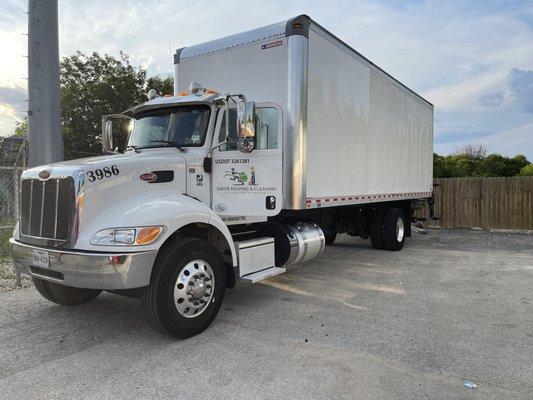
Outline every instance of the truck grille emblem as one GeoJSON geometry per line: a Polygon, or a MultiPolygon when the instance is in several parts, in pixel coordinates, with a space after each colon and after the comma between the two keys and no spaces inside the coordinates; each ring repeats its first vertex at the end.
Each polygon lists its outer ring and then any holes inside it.
{"type": "Polygon", "coordinates": [[[38,175],[41,180],[46,180],[50,178],[51,174],[50,170],[41,170],[38,175]]]}

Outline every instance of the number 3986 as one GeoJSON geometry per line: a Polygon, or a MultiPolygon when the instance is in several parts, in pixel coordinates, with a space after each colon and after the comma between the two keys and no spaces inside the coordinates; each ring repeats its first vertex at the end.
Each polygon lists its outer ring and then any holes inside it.
{"type": "Polygon", "coordinates": [[[101,168],[103,169],[98,168],[94,170],[88,170],[86,174],[87,174],[88,180],[89,182],[93,182],[96,180],[100,180],[106,178],[108,178],[114,176],[119,175],[119,170],[117,166],[113,165],[109,167],[108,166],[101,168]]]}

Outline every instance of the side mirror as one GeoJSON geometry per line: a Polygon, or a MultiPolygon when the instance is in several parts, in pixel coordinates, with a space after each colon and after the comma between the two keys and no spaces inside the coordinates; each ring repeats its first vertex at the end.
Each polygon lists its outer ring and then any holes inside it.
{"type": "Polygon", "coordinates": [[[123,114],[113,114],[102,117],[102,154],[116,154],[124,152],[133,123],[133,119],[123,114]]]}
{"type": "Polygon", "coordinates": [[[250,153],[254,149],[255,143],[255,126],[254,122],[255,106],[255,102],[246,102],[245,100],[237,102],[237,129],[238,135],[237,146],[238,150],[244,153],[250,153]]]}
{"type": "Polygon", "coordinates": [[[112,121],[107,119],[107,117],[103,117],[102,124],[102,154],[114,154],[113,147],[112,121]]]}

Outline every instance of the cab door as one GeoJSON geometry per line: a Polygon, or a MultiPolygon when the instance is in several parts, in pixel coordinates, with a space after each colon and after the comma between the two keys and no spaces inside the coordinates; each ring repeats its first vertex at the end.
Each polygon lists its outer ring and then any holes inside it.
{"type": "MultiPolygon", "coordinates": [[[[255,126],[255,143],[254,150],[249,153],[243,153],[237,150],[236,113],[234,108],[229,110],[229,142],[214,150],[212,156],[212,209],[221,216],[274,216],[280,212],[282,204],[282,111],[280,107],[271,103],[261,103],[256,105],[254,120],[255,126]]],[[[225,109],[219,110],[214,144],[222,142],[226,136],[225,109]]]]}

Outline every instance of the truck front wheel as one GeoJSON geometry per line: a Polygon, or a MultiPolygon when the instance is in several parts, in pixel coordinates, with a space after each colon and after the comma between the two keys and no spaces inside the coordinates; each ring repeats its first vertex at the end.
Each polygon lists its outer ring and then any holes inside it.
{"type": "Polygon", "coordinates": [[[145,313],[149,322],[153,328],[163,333],[179,338],[187,338],[195,335],[206,329],[217,315],[223,300],[226,286],[226,276],[223,262],[217,249],[207,241],[194,238],[181,238],[166,246],[158,257],[154,266],[151,282],[147,288],[143,301],[145,313]]]}
{"type": "Polygon", "coordinates": [[[57,304],[64,305],[76,305],[89,302],[95,299],[101,292],[101,290],[87,289],[76,288],[62,285],[37,278],[33,278],[34,285],[39,293],[48,300],[57,304]]]}

